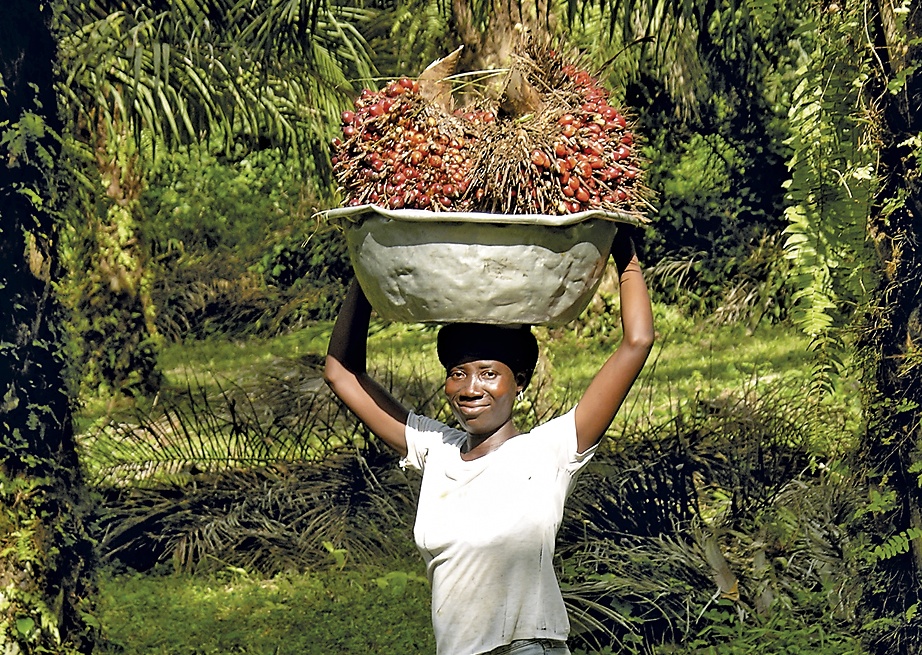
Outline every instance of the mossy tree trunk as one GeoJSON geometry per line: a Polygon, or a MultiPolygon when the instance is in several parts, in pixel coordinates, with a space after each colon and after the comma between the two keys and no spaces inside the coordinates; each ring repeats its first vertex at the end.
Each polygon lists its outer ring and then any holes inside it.
{"type": "Polygon", "coordinates": [[[68,302],[74,309],[80,321],[77,326],[82,344],[81,381],[95,389],[102,388],[116,398],[120,394],[152,396],[159,388],[162,378],[156,362],[161,342],[155,322],[156,313],[150,291],[153,282],[148,260],[149,249],[138,230],[142,212],[140,199],[144,186],[141,159],[127,121],[117,119],[111,123],[100,118],[93,133],[83,129],[80,138],[93,150],[95,170],[86,170],[87,176],[99,175],[102,194],[83,203],[85,215],[74,228],[79,235],[66,284],[68,302]]]}
{"type": "Polygon", "coordinates": [[[881,514],[876,528],[883,543],[895,537],[909,540],[909,550],[894,555],[890,550],[878,564],[879,576],[866,590],[866,608],[873,625],[870,641],[871,650],[882,655],[909,655],[922,652],[922,450],[922,168],[922,73],[914,68],[922,59],[922,10],[917,3],[908,13],[896,13],[890,3],[879,2],[873,16],[879,75],[890,88],[877,87],[880,155],[885,184],[879,196],[880,205],[869,230],[880,256],[882,276],[860,345],[866,360],[868,400],[866,411],[867,429],[859,450],[860,459],[870,467],[880,488],[894,494],[892,509],[881,514]]]}
{"type": "Polygon", "coordinates": [[[57,275],[55,215],[55,171],[61,126],[57,118],[53,73],[55,46],[50,30],[50,5],[32,0],[6,0],[0,11],[0,71],[3,93],[0,97],[0,129],[3,133],[0,179],[0,451],[0,639],[4,653],[90,653],[95,635],[89,610],[94,549],[84,530],[85,495],[76,455],[70,400],[66,390],[61,345],[60,317],[52,288],[57,275]]]}

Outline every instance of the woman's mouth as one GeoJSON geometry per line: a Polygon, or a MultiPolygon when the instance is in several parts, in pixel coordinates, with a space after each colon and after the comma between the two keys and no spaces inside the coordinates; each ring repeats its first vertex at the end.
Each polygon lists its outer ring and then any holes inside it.
{"type": "Polygon", "coordinates": [[[456,408],[459,413],[467,417],[470,416],[475,416],[483,412],[489,406],[485,403],[476,403],[466,402],[464,403],[457,403],[456,408]]]}

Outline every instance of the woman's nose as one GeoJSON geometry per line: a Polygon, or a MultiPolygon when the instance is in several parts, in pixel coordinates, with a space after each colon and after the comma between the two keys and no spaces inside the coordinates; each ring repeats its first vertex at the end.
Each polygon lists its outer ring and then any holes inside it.
{"type": "Polygon", "coordinates": [[[480,380],[475,376],[468,376],[464,382],[461,391],[466,394],[473,395],[477,395],[481,393],[481,387],[480,380]]]}

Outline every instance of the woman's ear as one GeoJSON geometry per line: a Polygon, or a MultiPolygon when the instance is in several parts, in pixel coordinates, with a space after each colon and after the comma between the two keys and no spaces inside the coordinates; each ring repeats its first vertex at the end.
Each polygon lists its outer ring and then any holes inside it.
{"type": "Polygon", "coordinates": [[[521,393],[525,388],[527,386],[529,377],[527,373],[521,371],[516,373],[514,377],[517,387],[517,392],[521,393]]]}

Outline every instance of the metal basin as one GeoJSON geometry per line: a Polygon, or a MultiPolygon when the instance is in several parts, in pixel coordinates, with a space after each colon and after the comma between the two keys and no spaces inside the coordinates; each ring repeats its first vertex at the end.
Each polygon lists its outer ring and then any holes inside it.
{"type": "Polygon", "coordinates": [[[326,217],[343,225],[348,248],[358,281],[379,317],[393,321],[433,323],[472,322],[499,324],[562,325],[578,317],[590,301],[601,280],[619,223],[638,223],[631,215],[597,211],[559,216],[440,212],[417,210],[391,210],[371,205],[328,210],[326,217]]]}

